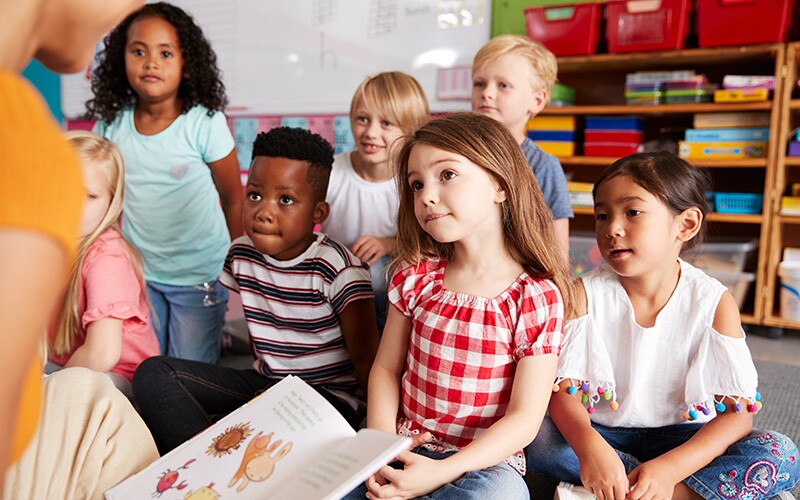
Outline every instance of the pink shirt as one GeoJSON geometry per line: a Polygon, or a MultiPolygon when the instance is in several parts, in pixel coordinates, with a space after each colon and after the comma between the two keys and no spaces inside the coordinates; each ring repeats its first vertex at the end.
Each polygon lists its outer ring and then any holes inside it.
{"type": "MultiPolygon", "coordinates": [[[[83,344],[88,326],[95,321],[106,318],[115,318],[123,321],[122,342],[122,349],[119,361],[111,371],[121,374],[130,380],[135,370],[144,359],[159,354],[160,350],[158,342],[151,324],[147,301],[137,276],[127,246],[121,236],[115,230],[109,229],[98,237],[88,250],[84,259],[81,271],[82,288],[79,300],[82,330],[76,339],[72,353],[83,344]]],[[[51,355],[50,361],[63,366],[73,354],[51,355]]]]}
{"type": "MultiPolygon", "coordinates": [[[[446,261],[433,260],[397,269],[389,288],[389,298],[398,310],[413,319],[405,370],[401,382],[401,413],[397,432],[402,434],[429,431],[435,436],[430,447],[436,451],[463,448],[504,415],[508,407],[517,362],[523,357],[550,353],[559,354],[562,339],[564,310],[560,292],[551,281],[534,278],[524,272],[498,297],[488,298],[446,290],[443,284],[446,261]]],[[[524,459],[521,452],[506,460],[519,471],[524,473],[524,459]]]]}

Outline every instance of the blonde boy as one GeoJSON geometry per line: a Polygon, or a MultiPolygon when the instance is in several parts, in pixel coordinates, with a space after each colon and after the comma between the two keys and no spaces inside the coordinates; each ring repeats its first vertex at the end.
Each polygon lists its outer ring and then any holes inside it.
{"type": "Polygon", "coordinates": [[[502,123],[515,137],[527,159],[543,192],[545,200],[552,211],[556,232],[566,252],[568,246],[569,220],[573,215],[566,186],[566,179],[558,158],[544,152],[526,136],[527,122],[545,107],[557,75],[557,64],[555,56],[541,44],[521,35],[501,35],[492,39],[475,54],[472,69],[473,88],[471,102],[473,112],[491,117],[502,123]]]}

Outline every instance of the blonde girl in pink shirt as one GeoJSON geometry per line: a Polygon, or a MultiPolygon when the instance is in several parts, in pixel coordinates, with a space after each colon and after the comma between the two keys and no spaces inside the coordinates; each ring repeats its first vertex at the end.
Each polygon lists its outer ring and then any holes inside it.
{"type": "Polygon", "coordinates": [[[82,162],[84,181],[87,194],[79,233],[80,247],[71,269],[67,290],[57,316],[49,331],[49,357],[48,372],[64,367],[79,366],[106,373],[123,393],[130,396],[130,381],[137,366],[145,359],[159,353],[159,345],[150,321],[149,306],[144,286],[141,260],[137,252],[124,240],[119,231],[119,221],[124,193],[124,167],[120,152],[114,144],[96,134],[84,130],[67,133],[67,140],[77,151],[82,162]]]}

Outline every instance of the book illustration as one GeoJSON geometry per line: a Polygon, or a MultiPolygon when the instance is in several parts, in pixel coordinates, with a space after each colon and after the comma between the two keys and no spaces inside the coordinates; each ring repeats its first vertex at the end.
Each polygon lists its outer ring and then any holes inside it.
{"type": "Polygon", "coordinates": [[[214,484],[213,482],[206,486],[202,487],[197,490],[188,493],[184,496],[184,500],[218,500],[221,496],[218,492],[213,489],[214,484]]]}
{"type": "Polygon", "coordinates": [[[188,466],[196,460],[194,459],[190,459],[181,466],[173,470],[169,468],[160,475],[155,490],[152,495],[154,497],[160,497],[165,492],[173,488],[180,490],[186,487],[189,484],[184,481],[176,485],[180,475],[178,471],[182,469],[188,469],[188,466]]]}
{"type": "Polygon", "coordinates": [[[221,433],[212,439],[212,442],[206,450],[206,454],[219,458],[232,453],[234,450],[238,450],[241,444],[252,434],[253,430],[250,426],[250,422],[245,422],[228,427],[221,433]]]}
{"type": "Polygon", "coordinates": [[[265,435],[260,431],[250,442],[246,449],[240,466],[227,486],[232,489],[239,480],[243,483],[236,488],[236,492],[241,492],[251,481],[260,482],[264,481],[271,476],[277,462],[289,453],[293,447],[290,441],[273,455],[274,451],[280,447],[282,443],[280,439],[271,443],[274,432],[265,435]]]}
{"type": "Polygon", "coordinates": [[[246,499],[261,500],[333,499],[340,498],[411,446],[410,438],[371,429],[354,430],[332,405],[316,390],[298,377],[288,376],[242,406],[151,464],[146,468],[105,492],[106,500],[188,500],[246,499]]]}

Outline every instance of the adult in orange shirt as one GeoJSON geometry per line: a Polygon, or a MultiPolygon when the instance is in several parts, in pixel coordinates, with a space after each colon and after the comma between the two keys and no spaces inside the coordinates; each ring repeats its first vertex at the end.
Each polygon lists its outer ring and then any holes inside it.
{"type": "MultiPolygon", "coordinates": [[[[77,431],[76,444],[85,433],[79,415],[99,411],[93,407],[71,409],[56,403],[70,394],[90,404],[107,401],[105,410],[123,436],[139,424],[129,416],[133,409],[119,404],[115,394],[81,369],[53,382],[58,391],[47,388],[46,403],[42,404],[41,359],[37,349],[42,339],[45,326],[62,292],[68,264],[75,250],[84,194],[77,156],[68,147],[39,95],[18,74],[34,56],[52,70],[65,73],[79,71],[91,61],[96,42],[129,12],[142,4],[143,0],[0,0],[0,153],[3,157],[0,172],[0,275],[4,278],[0,291],[0,323],[5,334],[0,352],[0,430],[0,486],[4,486],[4,473],[10,464],[18,462],[6,478],[15,489],[5,488],[5,497],[61,498],[80,495],[94,497],[96,492],[59,492],[21,487],[30,476],[25,463],[41,474],[41,457],[69,459],[63,443],[53,443],[49,452],[40,443],[30,444],[34,434],[47,435],[46,422],[60,418],[72,422],[69,431],[77,431]],[[69,410],[69,418],[56,413],[69,410]],[[43,408],[43,424],[37,428],[43,408]]],[[[57,465],[59,473],[69,466],[57,465]]]]}

